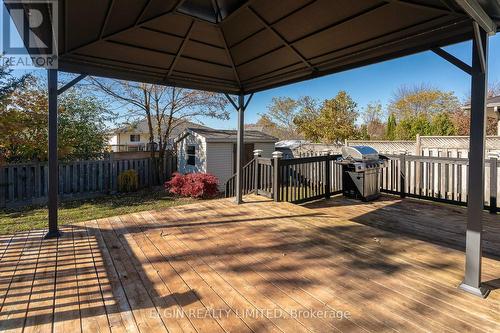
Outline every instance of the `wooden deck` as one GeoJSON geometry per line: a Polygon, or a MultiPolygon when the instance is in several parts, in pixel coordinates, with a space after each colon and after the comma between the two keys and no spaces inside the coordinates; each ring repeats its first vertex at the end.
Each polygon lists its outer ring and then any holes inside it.
{"type": "MultiPolygon", "coordinates": [[[[249,196],[245,205],[236,206],[228,198],[154,212],[139,213],[64,227],[64,236],[58,240],[42,240],[43,230],[0,237],[0,332],[15,332],[289,332],[425,331],[437,332],[500,331],[500,289],[493,290],[486,301],[457,290],[463,273],[464,255],[461,249],[464,217],[462,208],[385,198],[369,204],[339,198],[302,206],[270,202],[260,197],[249,196]]],[[[500,242],[500,217],[487,215],[486,235],[489,252],[484,262],[483,277],[493,289],[500,288],[500,261],[497,256],[500,242]]]]}

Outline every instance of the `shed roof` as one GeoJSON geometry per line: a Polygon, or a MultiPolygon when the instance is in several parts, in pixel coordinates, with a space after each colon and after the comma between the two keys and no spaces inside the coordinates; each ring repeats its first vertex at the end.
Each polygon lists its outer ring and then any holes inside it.
{"type": "MultiPolygon", "coordinates": [[[[466,40],[472,37],[472,21],[458,3],[467,3],[473,0],[293,0],[280,1],[258,0],[99,0],[69,1],[59,2],[58,10],[59,28],[59,68],[64,71],[231,93],[249,93],[345,70],[466,40]]],[[[500,5],[497,1],[475,0],[497,25],[500,21],[500,5]]],[[[43,25],[37,30],[42,40],[51,38],[50,27],[43,25]]]]}
{"type": "MultiPolygon", "coordinates": [[[[237,130],[222,130],[214,129],[192,128],[188,128],[187,132],[195,133],[205,138],[206,138],[207,142],[236,142],[237,138],[237,130]]],[[[270,142],[274,143],[280,140],[272,136],[259,131],[249,130],[245,132],[245,142],[249,143],[258,142],[270,142]]]]}
{"type": "Polygon", "coordinates": [[[487,103],[488,107],[491,106],[500,106],[500,95],[496,96],[490,97],[487,99],[487,103]]]}

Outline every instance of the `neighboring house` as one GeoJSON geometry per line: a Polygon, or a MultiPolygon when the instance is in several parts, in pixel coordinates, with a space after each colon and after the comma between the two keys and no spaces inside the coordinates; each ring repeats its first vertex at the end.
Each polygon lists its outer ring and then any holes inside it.
{"type": "MultiPolygon", "coordinates": [[[[192,128],[188,128],[177,140],[178,171],[181,173],[195,173],[197,172],[210,173],[218,177],[221,187],[236,171],[236,153],[237,131],[233,130],[221,130],[192,128]]],[[[262,150],[262,157],[271,157],[275,149],[275,144],[279,139],[258,131],[245,131],[245,144],[244,165],[253,159],[254,150],[258,149],[262,150]]]]}
{"type": "MultiPolygon", "coordinates": [[[[158,147],[157,142],[160,142],[156,134],[154,139],[155,143],[152,148],[149,142],[150,135],[147,118],[138,122],[131,124],[126,124],[118,128],[111,133],[109,143],[109,147],[112,152],[119,153],[146,152],[153,150],[157,151],[158,147]]],[[[183,133],[188,128],[202,128],[209,129],[209,128],[189,121],[185,121],[173,129],[168,142],[170,149],[173,148],[174,139],[183,133]]],[[[152,125],[156,128],[156,123],[152,125]]]]}
{"type": "MultiPolygon", "coordinates": [[[[500,136],[500,94],[499,96],[489,97],[487,100],[487,116],[493,118],[497,120],[497,135],[500,136]]],[[[463,106],[466,110],[470,110],[470,105],[463,106]]]]}

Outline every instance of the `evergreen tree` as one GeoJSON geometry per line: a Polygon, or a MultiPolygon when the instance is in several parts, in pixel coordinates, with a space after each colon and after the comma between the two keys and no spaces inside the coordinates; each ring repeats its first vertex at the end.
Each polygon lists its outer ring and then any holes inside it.
{"type": "Polygon", "coordinates": [[[443,136],[457,135],[457,131],[453,122],[448,112],[443,112],[433,116],[431,125],[432,129],[432,135],[443,136]]]}
{"type": "Polygon", "coordinates": [[[391,113],[388,118],[387,124],[386,137],[387,140],[395,140],[396,138],[396,125],[397,127],[396,118],[394,114],[395,113],[391,113]]]}

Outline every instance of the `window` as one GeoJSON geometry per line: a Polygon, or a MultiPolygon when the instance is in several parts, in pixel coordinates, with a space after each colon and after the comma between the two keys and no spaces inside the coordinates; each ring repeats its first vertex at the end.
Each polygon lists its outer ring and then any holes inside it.
{"type": "Polygon", "coordinates": [[[138,134],[131,134],[130,137],[130,142],[140,142],[140,135],[138,134]]]}
{"type": "Polygon", "coordinates": [[[195,166],[195,163],[196,149],[194,145],[189,145],[188,144],[186,153],[187,155],[187,165],[195,166]]]}

